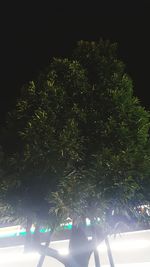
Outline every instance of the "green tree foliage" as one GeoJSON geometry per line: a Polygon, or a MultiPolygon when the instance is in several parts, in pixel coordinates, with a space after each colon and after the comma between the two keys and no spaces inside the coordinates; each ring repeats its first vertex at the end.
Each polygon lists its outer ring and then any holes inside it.
{"type": "MultiPolygon", "coordinates": [[[[99,213],[101,218],[106,217],[107,212],[109,213],[113,212],[118,214],[126,210],[130,213],[134,210],[135,206],[143,201],[144,197],[141,191],[141,181],[148,179],[149,173],[149,150],[148,146],[149,128],[149,115],[140,104],[137,98],[133,96],[133,90],[132,81],[125,72],[123,63],[118,60],[116,54],[116,44],[111,45],[109,42],[90,43],[81,41],[76,49],[74,53],[73,60],[77,60],[83,68],[86,83],[86,87],[76,87],[71,87],[69,78],[65,77],[66,70],[62,75],[65,79],[66,83],[66,88],[70,89],[69,93],[71,97],[72,105],[69,113],[77,125],[80,147],[80,152],[82,155],[79,160],[74,161],[70,172],[65,172],[64,177],[60,182],[60,187],[59,192],[54,193],[54,200],[59,199],[60,207],[69,209],[68,215],[73,213],[82,214],[86,217],[94,216],[94,211],[99,213]],[[80,211],[77,212],[78,206],[80,211]],[[68,197],[66,196],[70,196],[70,202],[68,197]]],[[[63,64],[63,60],[61,60],[61,65],[63,64]]],[[[72,86],[74,84],[72,79],[72,86]]]]}
{"type": "MultiPolygon", "coordinates": [[[[134,217],[140,214],[134,208],[149,201],[149,195],[145,193],[146,185],[149,180],[150,165],[149,146],[149,113],[140,105],[139,101],[133,94],[133,86],[130,77],[126,74],[124,65],[116,56],[116,44],[101,40],[97,43],[93,42],[79,42],[71,58],[67,59],[54,58],[46,70],[41,73],[37,80],[26,85],[22,88],[21,97],[17,102],[16,109],[9,115],[3,143],[4,151],[8,156],[13,167],[12,177],[18,181],[19,187],[15,187],[18,204],[22,212],[21,216],[33,218],[37,221],[43,220],[51,222],[52,213],[58,224],[69,216],[73,221],[79,232],[79,224],[84,222],[87,216],[95,224],[96,218],[100,218],[101,225],[108,230],[112,225],[112,218],[117,218],[124,212],[129,216],[134,213],[134,217]]],[[[87,259],[96,246],[84,236],[84,241],[89,249],[87,257],[83,254],[86,261],[85,266],[87,266],[87,259]]],[[[72,253],[72,260],[76,261],[71,266],[81,265],[81,255],[77,256],[72,253]]],[[[59,257],[55,251],[50,251],[51,255],[59,257]]],[[[100,234],[98,240],[102,240],[100,234]]],[[[71,263],[65,262],[66,266],[71,263]]]]}
{"type": "Polygon", "coordinates": [[[9,171],[7,171],[7,167],[9,170],[10,165],[6,164],[8,163],[6,159],[2,150],[2,147],[0,147],[0,225],[2,226],[6,224],[7,223],[9,223],[14,220],[14,213],[12,207],[9,202],[8,192],[10,189],[10,188],[15,186],[14,181],[10,182],[10,180],[9,171]]]}

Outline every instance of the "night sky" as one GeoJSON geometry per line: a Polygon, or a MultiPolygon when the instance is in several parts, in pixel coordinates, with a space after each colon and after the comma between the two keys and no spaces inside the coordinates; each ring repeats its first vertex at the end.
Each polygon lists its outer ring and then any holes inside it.
{"type": "Polygon", "coordinates": [[[140,98],[142,104],[149,110],[150,104],[149,92],[150,88],[150,1],[146,0],[136,1],[132,0],[108,1],[100,1],[99,7],[93,0],[89,5],[86,0],[79,4],[74,1],[67,2],[65,1],[55,1],[55,3],[47,5],[42,0],[40,5],[35,0],[34,5],[24,0],[24,5],[22,1],[14,2],[7,4],[1,4],[1,9],[0,34],[1,38],[0,43],[0,63],[1,67],[0,78],[0,122],[3,124],[6,114],[15,104],[16,99],[19,95],[20,89],[23,84],[28,81],[36,78],[40,70],[47,66],[53,56],[68,56],[78,40],[98,40],[102,38],[117,42],[118,44],[118,56],[126,63],[126,70],[132,78],[134,82],[134,94],[140,98]]]}

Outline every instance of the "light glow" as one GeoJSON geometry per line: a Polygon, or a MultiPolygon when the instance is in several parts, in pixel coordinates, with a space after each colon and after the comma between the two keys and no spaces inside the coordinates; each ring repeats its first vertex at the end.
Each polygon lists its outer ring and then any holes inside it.
{"type": "MultiPolygon", "coordinates": [[[[9,237],[22,236],[26,235],[26,229],[24,228],[20,225],[15,225],[17,226],[12,226],[0,228],[0,238],[9,237]]],[[[40,230],[41,233],[45,233],[50,231],[50,229],[42,228],[40,230]]],[[[30,231],[33,234],[35,230],[35,226],[33,225],[32,224],[30,231]]]]}
{"type": "Polygon", "coordinates": [[[68,255],[69,254],[69,250],[66,248],[62,248],[64,249],[60,249],[58,250],[60,255],[68,255]]]}
{"type": "MultiPolygon", "coordinates": [[[[150,246],[150,241],[143,239],[144,240],[138,239],[140,240],[130,239],[132,240],[127,240],[117,241],[119,240],[110,241],[110,245],[112,250],[115,251],[129,251],[133,250],[142,249],[147,247],[150,246]]],[[[103,252],[107,250],[106,245],[104,242],[102,243],[97,247],[98,251],[103,252]]]]}
{"type": "MultiPolygon", "coordinates": [[[[115,264],[115,267],[150,267],[150,262],[141,262],[143,263],[138,263],[124,264],[115,264]]],[[[110,265],[103,265],[103,267],[110,267],[110,265]]]]}
{"type": "Polygon", "coordinates": [[[0,262],[3,263],[7,263],[22,262],[36,260],[40,257],[39,253],[34,252],[30,253],[16,252],[12,252],[14,253],[0,253],[0,262]]]}
{"type": "MultiPolygon", "coordinates": [[[[116,236],[114,239],[113,236],[109,237],[110,246],[115,255],[115,267],[150,267],[149,249],[150,247],[150,237],[149,239],[150,230],[146,230],[142,231],[125,233],[120,236],[116,236]],[[119,264],[117,257],[123,257],[125,251],[133,256],[130,263],[119,264]],[[135,256],[139,253],[139,259],[135,256]],[[140,263],[139,261],[140,258],[140,263]]],[[[39,259],[40,255],[35,252],[28,253],[24,253],[24,246],[18,246],[16,247],[10,247],[0,248],[0,266],[5,267],[12,266],[10,267],[25,266],[35,266],[39,259]]],[[[68,245],[69,240],[63,240],[59,241],[55,241],[51,242],[51,247],[57,250],[59,254],[64,255],[69,254],[68,245]]],[[[98,250],[100,253],[105,265],[101,265],[104,267],[109,267],[109,265],[106,265],[107,262],[105,258],[107,251],[105,242],[103,242],[98,246],[98,250]]],[[[49,261],[53,260],[49,256],[49,261]]],[[[91,239],[91,237],[88,238],[91,239]]],[[[124,257],[123,260],[124,263],[124,257]]],[[[54,266],[54,264],[51,265],[54,266]]]]}

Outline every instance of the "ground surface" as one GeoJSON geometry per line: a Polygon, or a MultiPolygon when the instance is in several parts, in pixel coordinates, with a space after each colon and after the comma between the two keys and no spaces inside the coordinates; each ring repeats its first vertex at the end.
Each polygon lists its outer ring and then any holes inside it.
{"type": "MultiPolygon", "coordinates": [[[[142,231],[129,233],[125,233],[117,236],[116,238],[112,237],[109,238],[112,250],[114,260],[115,264],[115,267],[150,267],[150,230],[142,231]]],[[[35,253],[27,254],[23,254],[23,246],[18,246],[14,247],[0,248],[0,267],[36,267],[39,257],[39,255],[35,253]]],[[[105,242],[98,247],[101,262],[101,266],[104,267],[109,266],[105,244],[105,242]]],[[[68,247],[68,243],[67,239],[62,241],[57,241],[52,243],[51,246],[59,250],[59,252],[63,254],[67,253],[68,247]]],[[[46,257],[44,262],[43,267],[63,267],[63,265],[58,262],[50,257],[46,257]]],[[[89,267],[94,267],[94,262],[93,257],[91,257],[89,267]]]]}

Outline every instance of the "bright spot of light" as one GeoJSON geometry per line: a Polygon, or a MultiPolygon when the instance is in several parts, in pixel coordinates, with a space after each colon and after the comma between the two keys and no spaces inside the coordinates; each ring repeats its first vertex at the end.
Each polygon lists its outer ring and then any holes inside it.
{"type": "MultiPolygon", "coordinates": [[[[115,264],[115,267],[149,267],[150,266],[150,262],[144,262],[140,263],[133,263],[129,264],[131,263],[127,264],[115,264]]],[[[110,265],[103,265],[103,267],[110,267],[110,265]]]]}
{"type": "Polygon", "coordinates": [[[91,222],[87,217],[86,219],[86,224],[88,227],[91,223],[91,222]]]}
{"type": "Polygon", "coordinates": [[[62,248],[64,249],[59,250],[59,254],[64,255],[68,255],[69,254],[69,250],[66,248],[62,248]]]}
{"type": "Polygon", "coordinates": [[[10,247],[9,249],[1,248],[0,251],[0,262],[4,264],[5,263],[7,263],[22,262],[36,260],[40,257],[40,254],[36,252],[25,253],[23,252],[23,248],[17,247],[19,248],[12,248],[12,250],[10,253],[10,247]]]}
{"type": "Polygon", "coordinates": [[[38,253],[30,253],[26,254],[20,253],[10,253],[6,255],[5,252],[4,254],[0,254],[0,261],[4,263],[9,262],[19,262],[23,261],[22,262],[30,260],[38,259],[39,255],[38,253]]]}
{"type": "MultiPolygon", "coordinates": [[[[130,239],[132,240],[124,240],[120,241],[114,240],[115,241],[110,241],[110,246],[113,251],[128,251],[146,248],[146,247],[150,246],[150,241],[146,240],[142,240],[138,239],[140,240],[130,239]]],[[[100,244],[97,248],[100,252],[103,252],[107,250],[106,245],[104,242],[100,244]]]]}

